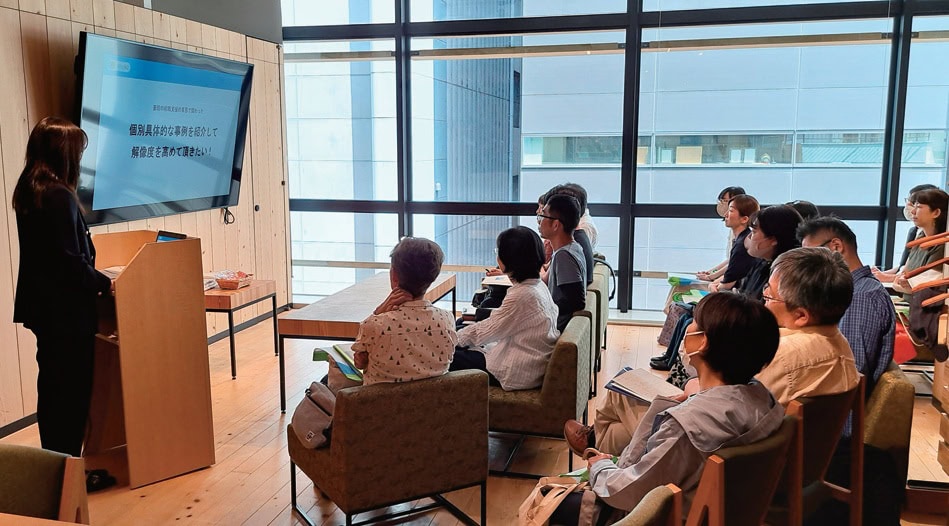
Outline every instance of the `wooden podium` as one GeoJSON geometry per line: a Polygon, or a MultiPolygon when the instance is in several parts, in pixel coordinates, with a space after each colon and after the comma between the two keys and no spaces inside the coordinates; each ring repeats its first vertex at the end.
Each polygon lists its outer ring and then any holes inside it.
{"type": "Polygon", "coordinates": [[[114,472],[120,482],[128,481],[132,489],[212,465],[215,461],[200,239],[192,238],[156,243],[157,231],[128,231],[94,236],[98,269],[122,265],[124,269],[115,280],[115,297],[100,300],[93,390],[88,434],[83,455],[87,460],[87,468],[105,468],[114,472]]]}

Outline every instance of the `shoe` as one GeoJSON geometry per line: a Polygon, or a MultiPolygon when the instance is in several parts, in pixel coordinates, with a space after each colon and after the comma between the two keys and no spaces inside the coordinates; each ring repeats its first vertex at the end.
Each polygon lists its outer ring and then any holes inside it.
{"type": "Polygon", "coordinates": [[[651,360],[649,365],[652,369],[660,371],[667,371],[671,370],[671,364],[667,361],[653,361],[651,360]]]}
{"type": "Polygon", "coordinates": [[[589,447],[593,447],[595,443],[591,446],[591,442],[595,442],[593,428],[585,425],[576,420],[568,420],[564,425],[564,436],[571,451],[577,455],[582,457],[584,450],[589,447]]]}
{"type": "Polygon", "coordinates": [[[88,493],[99,491],[113,486],[117,483],[116,478],[108,474],[107,470],[100,469],[87,472],[86,487],[88,493]]]}

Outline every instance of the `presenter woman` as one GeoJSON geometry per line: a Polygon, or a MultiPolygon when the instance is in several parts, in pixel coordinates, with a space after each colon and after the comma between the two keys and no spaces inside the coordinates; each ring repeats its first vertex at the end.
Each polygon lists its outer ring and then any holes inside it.
{"type": "Polygon", "coordinates": [[[86,133],[64,118],[48,117],[38,123],[30,134],[26,154],[26,163],[14,190],[12,204],[16,214],[20,256],[13,322],[22,323],[36,335],[39,372],[37,387],[37,417],[42,447],[75,456],[80,456],[88,417],[92,385],[94,345],[97,326],[96,297],[110,293],[111,280],[94,268],[95,250],[81,213],[76,192],[80,173],[80,159],[87,143],[86,133]]]}

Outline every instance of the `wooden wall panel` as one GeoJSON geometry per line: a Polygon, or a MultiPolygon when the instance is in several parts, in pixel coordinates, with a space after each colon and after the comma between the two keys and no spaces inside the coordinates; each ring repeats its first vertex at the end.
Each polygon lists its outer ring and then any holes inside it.
{"type": "MultiPolygon", "coordinates": [[[[0,77],[0,183],[0,199],[7,204],[22,166],[26,142],[32,124],[50,113],[73,118],[75,79],[72,69],[80,31],[149,42],[244,62],[252,52],[255,66],[251,119],[246,140],[243,179],[239,204],[231,209],[237,221],[225,226],[221,209],[92,227],[95,233],[147,229],[183,232],[201,239],[203,270],[239,269],[277,282],[278,303],[288,303],[289,271],[286,258],[289,245],[286,187],[282,184],[286,174],[284,110],[282,103],[281,55],[276,45],[248,38],[233,32],[111,0],[0,0],[0,63],[4,64],[5,74],[0,77]]],[[[0,242],[0,427],[35,411],[35,343],[29,331],[11,323],[17,258],[15,215],[6,204],[0,212],[0,231],[7,234],[8,243],[0,242]]],[[[208,336],[226,330],[225,314],[207,315],[208,336]]],[[[234,320],[239,323],[269,311],[269,305],[239,312],[234,320]]]]}
{"type": "MultiPolygon", "coordinates": [[[[19,146],[16,136],[21,134],[26,126],[25,110],[17,114],[9,102],[25,104],[25,97],[22,93],[22,57],[20,46],[19,11],[0,8],[0,63],[11,64],[14,69],[19,61],[19,69],[10,71],[11,75],[0,75],[0,178],[0,197],[5,205],[12,196],[11,191],[19,173],[13,150],[19,146]],[[16,85],[19,79],[21,89],[16,85]],[[6,118],[12,119],[8,124],[6,118]]],[[[24,417],[22,394],[23,390],[20,381],[20,358],[15,325],[7,320],[12,320],[14,299],[14,259],[11,254],[11,245],[17,242],[9,236],[16,233],[15,216],[8,206],[3,206],[0,212],[0,232],[6,233],[7,242],[0,241],[0,317],[4,320],[0,324],[0,424],[24,417]]]]}
{"type": "Polygon", "coordinates": [[[112,0],[93,0],[93,24],[98,28],[115,29],[115,11],[112,0]]]}
{"type": "MultiPolygon", "coordinates": [[[[22,156],[25,151],[26,138],[29,130],[22,44],[20,12],[8,9],[0,9],[0,64],[4,64],[7,69],[0,77],[0,153],[3,178],[2,193],[3,205],[0,211],[0,231],[6,235],[7,242],[0,244],[0,323],[0,402],[0,425],[25,416],[24,395],[27,391],[23,373],[35,370],[35,360],[21,349],[17,326],[12,324],[14,287],[18,262],[15,215],[7,204],[12,197],[12,193],[22,167],[22,156]]],[[[35,399],[35,384],[30,391],[35,399]]]]}
{"type": "Polygon", "coordinates": [[[70,0],[71,14],[71,21],[92,25],[95,24],[95,17],[93,0],[70,0]]]}
{"type": "Polygon", "coordinates": [[[71,15],[70,12],[70,4],[69,0],[45,0],[46,12],[47,16],[66,20],[70,20],[71,15]]]}
{"type": "Polygon", "coordinates": [[[40,15],[24,12],[20,12],[20,19],[23,60],[25,68],[23,71],[26,89],[27,102],[28,124],[30,128],[43,118],[54,113],[52,98],[52,86],[49,62],[49,52],[47,34],[47,18],[40,15]]]}

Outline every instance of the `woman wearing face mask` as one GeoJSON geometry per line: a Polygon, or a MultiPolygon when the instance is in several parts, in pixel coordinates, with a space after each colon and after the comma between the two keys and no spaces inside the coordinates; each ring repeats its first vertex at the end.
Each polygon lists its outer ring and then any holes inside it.
{"type": "MultiPolygon", "coordinates": [[[[913,193],[914,206],[911,211],[911,216],[915,226],[922,232],[924,236],[929,236],[946,231],[947,219],[947,207],[949,207],[949,194],[939,189],[928,189],[913,193]]],[[[908,301],[912,286],[904,276],[905,273],[934,262],[944,257],[944,244],[940,244],[929,248],[913,247],[909,252],[906,263],[899,273],[893,279],[894,289],[904,293],[904,298],[908,301]]]]}
{"type": "MultiPolygon", "coordinates": [[[[892,282],[901,269],[906,265],[910,250],[904,248],[901,258],[898,264],[892,268],[884,271],[872,266],[871,269],[873,275],[880,281],[884,283],[892,282]]],[[[936,185],[928,184],[923,184],[915,186],[911,189],[905,201],[903,212],[904,218],[908,221],[913,222],[913,218],[912,213],[916,206],[915,195],[919,192],[924,190],[937,189],[936,185]]],[[[924,235],[923,231],[914,224],[907,233],[906,244],[924,235]]]]}
{"type": "MultiPolygon", "coordinates": [[[[586,442],[567,441],[578,455],[593,441],[599,446],[588,460],[590,488],[596,495],[602,524],[622,516],[637,505],[646,493],[658,486],[673,483],[683,489],[686,513],[694,495],[706,458],[721,448],[749,444],[766,438],[779,428],[785,410],[754,377],[775,355],[779,341],[779,329],[774,316],[761,303],[733,294],[716,293],[706,296],[695,308],[695,319],[689,326],[683,346],[698,375],[698,391],[673,398],[657,397],[640,418],[626,446],[620,451],[608,449],[611,445],[602,442],[599,427],[595,436],[585,435],[586,442]],[[612,454],[620,454],[617,463],[612,462],[612,454]]],[[[569,496],[550,519],[550,524],[577,524],[581,494],[575,493],[569,496]]]]}
{"type": "Polygon", "coordinates": [[[762,290],[769,278],[771,263],[777,256],[791,249],[801,247],[796,235],[796,230],[802,219],[799,213],[789,205],[775,205],[761,210],[753,220],[750,229],[750,233],[745,240],[745,246],[751,256],[760,259],[738,290],[745,296],[760,301],[762,300],[762,290]]]}
{"type": "MultiPolygon", "coordinates": [[[[729,202],[735,197],[741,195],[745,195],[745,190],[739,186],[730,186],[722,190],[718,196],[716,206],[716,213],[725,220],[728,210],[729,202]]],[[[728,265],[729,259],[726,260],[706,271],[697,272],[697,278],[704,281],[714,281],[719,279],[725,272],[728,265]]],[[[736,235],[733,230],[729,235],[726,254],[731,254],[736,235]]]]}

